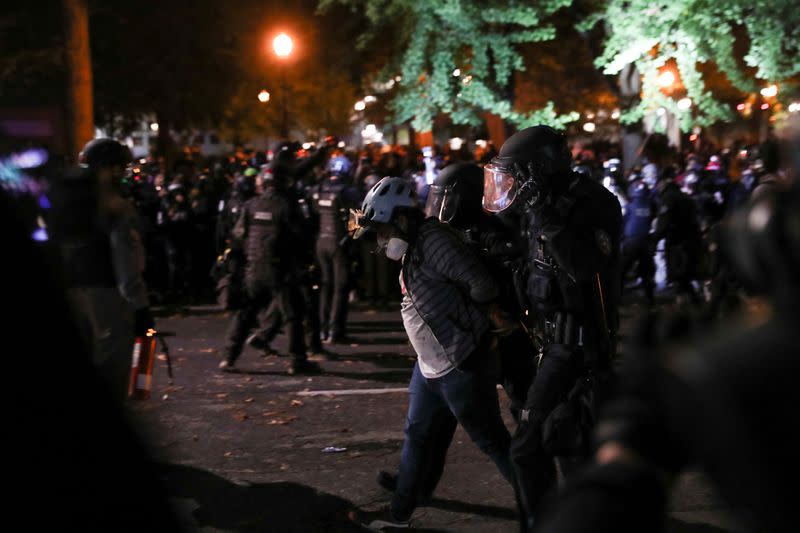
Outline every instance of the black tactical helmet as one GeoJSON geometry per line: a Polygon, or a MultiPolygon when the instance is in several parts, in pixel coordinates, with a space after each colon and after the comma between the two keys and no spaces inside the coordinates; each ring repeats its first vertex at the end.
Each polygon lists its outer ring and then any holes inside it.
{"type": "Polygon", "coordinates": [[[132,155],[129,149],[124,145],[113,139],[107,138],[99,138],[88,142],[81,151],[79,155],[79,163],[90,168],[95,168],[113,166],[120,166],[124,167],[131,163],[132,159],[132,155]]]}
{"type": "Polygon", "coordinates": [[[502,211],[512,204],[518,195],[533,205],[540,202],[549,195],[557,196],[566,191],[571,181],[571,156],[564,135],[550,127],[541,125],[524,129],[511,136],[503,145],[499,153],[484,169],[484,192],[483,205],[486,210],[494,212],[502,211]],[[522,173],[518,173],[517,166],[521,167],[522,173]]]}
{"type": "Polygon", "coordinates": [[[460,228],[468,226],[475,221],[481,210],[481,199],[483,195],[483,171],[476,163],[462,162],[449,165],[442,170],[430,188],[425,209],[426,216],[432,216],[460,228]]]}
{"type": "Polygon", "coordinates": [[[242,175],[237,177],[234,184],[234,188],[237,193],[243,198],[250,198],[255,195],[256,190],[255,177],[251,176],[242,175]]]}

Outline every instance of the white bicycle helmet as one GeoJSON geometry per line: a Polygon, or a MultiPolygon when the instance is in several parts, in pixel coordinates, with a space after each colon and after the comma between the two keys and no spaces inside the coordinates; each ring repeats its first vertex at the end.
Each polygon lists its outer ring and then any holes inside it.
{"type": "Polygon", "coordinates": [[[384,177],[370,189],[363,202],[361,210],[357,212],[351,212],[352,227],[355,231],[354,238],[358,238],[371,227],[378,223],[390,223],[397,209],[410,208],[419,208],[414,188],[404,179],[397,177],[384,177]]]}

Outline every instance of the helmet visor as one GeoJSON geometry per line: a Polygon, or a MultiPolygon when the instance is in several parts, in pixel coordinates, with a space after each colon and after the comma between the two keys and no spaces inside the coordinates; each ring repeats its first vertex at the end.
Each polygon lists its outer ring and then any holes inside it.
{"type": "Polygon", "coordinates": [[[425,217],[435,217],[440,218],[440,216],[446,193],[443,187],[435,185],[431,185],[429,189],[425,210],[425,217]]]}
{"type": "Polygon", "coordinates": [[[493,164],[489,164],[484,167],[484,179],[483,208],[487,211],[495,213],[503,211],[511,205],[517,196],[518,188],[517,182],[513,174],[505,168],[493,164]]]}

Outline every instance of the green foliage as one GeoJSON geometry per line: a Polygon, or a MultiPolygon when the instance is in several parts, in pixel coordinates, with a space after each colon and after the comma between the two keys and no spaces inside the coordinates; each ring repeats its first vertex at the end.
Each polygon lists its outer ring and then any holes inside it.
{"type": "Polygon", "coordinates": [[[513,110],[506,94],[514,72],[524,70],[524,61],[517,48],[519,44],[549,40],[555,38],[555,30],[545,19],[561,8],[571,5],[572,0],[545,0],[536,2],[483,0],[320,0],[320,9],[325,10],[336,4],[343,4],[362,11],[371,25],[360,41],[362,47],[380,35],[382,28],[392,25],[400,39],[383,75],[387,79],[399,70],[401,77],[400,86],[392,103],[395,121],[399,123],[410,120],[415,128],[422,131],[431,129],[435,116],[441,113],[448,114],[455,123],[475,125],[481,122],[483,113],[491,112],[520,127],[534,123],[544,123],[560,127],[575,119],[574,115],[557,115],[552,104],[531,113],[523,113],[513,110]],[[460,69],[460,76],[452,75],[455,69],[460,69]]]}
{"type": "Polygon", "coordinates": [[[641,102],[623,114],[622,121],[633,122],[661,106],[677,115],[684,132],[695,124],[706,125],[732,117],[731,109],[714,97],[697,68],[698,63],[713,62],[736,88],[746,93],[754,92],[767,83],[780,83],[800,73],[800,11],[795,0],[607,0],[604,9],[585,21],[580,29],[587,30],[599,22],[603,22],[608,36],[603,53],[595,63],[608,74],[618,74],[628,63],[635,63],[644,78],[641,102]],[[663,94],[656,81],[660,68],[675,63],[686,93],[695,105],[689,110],[678,110],[675,100],[663,94]],[[742,60],[737,57],[735,45],[750,45],[742,60]]]}

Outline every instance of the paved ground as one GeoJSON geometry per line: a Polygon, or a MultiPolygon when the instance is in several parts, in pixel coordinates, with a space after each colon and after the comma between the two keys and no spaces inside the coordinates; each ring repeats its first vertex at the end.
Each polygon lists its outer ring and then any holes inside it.
{"type": "MultiPolygon", "coordinates": [[[[351,332],[356,342],[332,348],[338,356],[322,363],[324,374],[311,377],[290,377],[285,374],[288,358],[264,357],[248,348],[239,361],[240,374],[222,374],[217,370],[228,316],[211,308],[195,308],[187,314],[160,318],[159,329],[177,334],[169,339],[176,379],[170,387],[163,359],[158,363],[153,399],[133,405],[136,418],[149,440],[154,454],[164,465],[170,491],[186,523],[203,531],[357,531],[346,517],[354,507],[376,508],[389,499],[374,482],[378,469],[393,469],[398,461],[407,397],[405,390],[414,360],[397,312],[355,311],[351,317],[351,332]],[[332,453],[322,452],[327,446],[343,449],[332,453]]],[[[460,429],[449,454],[446,470],[432,506],[418,510],[412,523],[421,531],[516,532],[512,490],[460,429]]],[[[698,473],[683,476],[674,494],[672,531],[702,533],[733,531],[716,498],[698,473]]],[[[274,347],[285,352],[285,338],[280,337],[274,347]]],[[[636,316],[636,309],[627,309],[628,316],[636,316]]]]}

